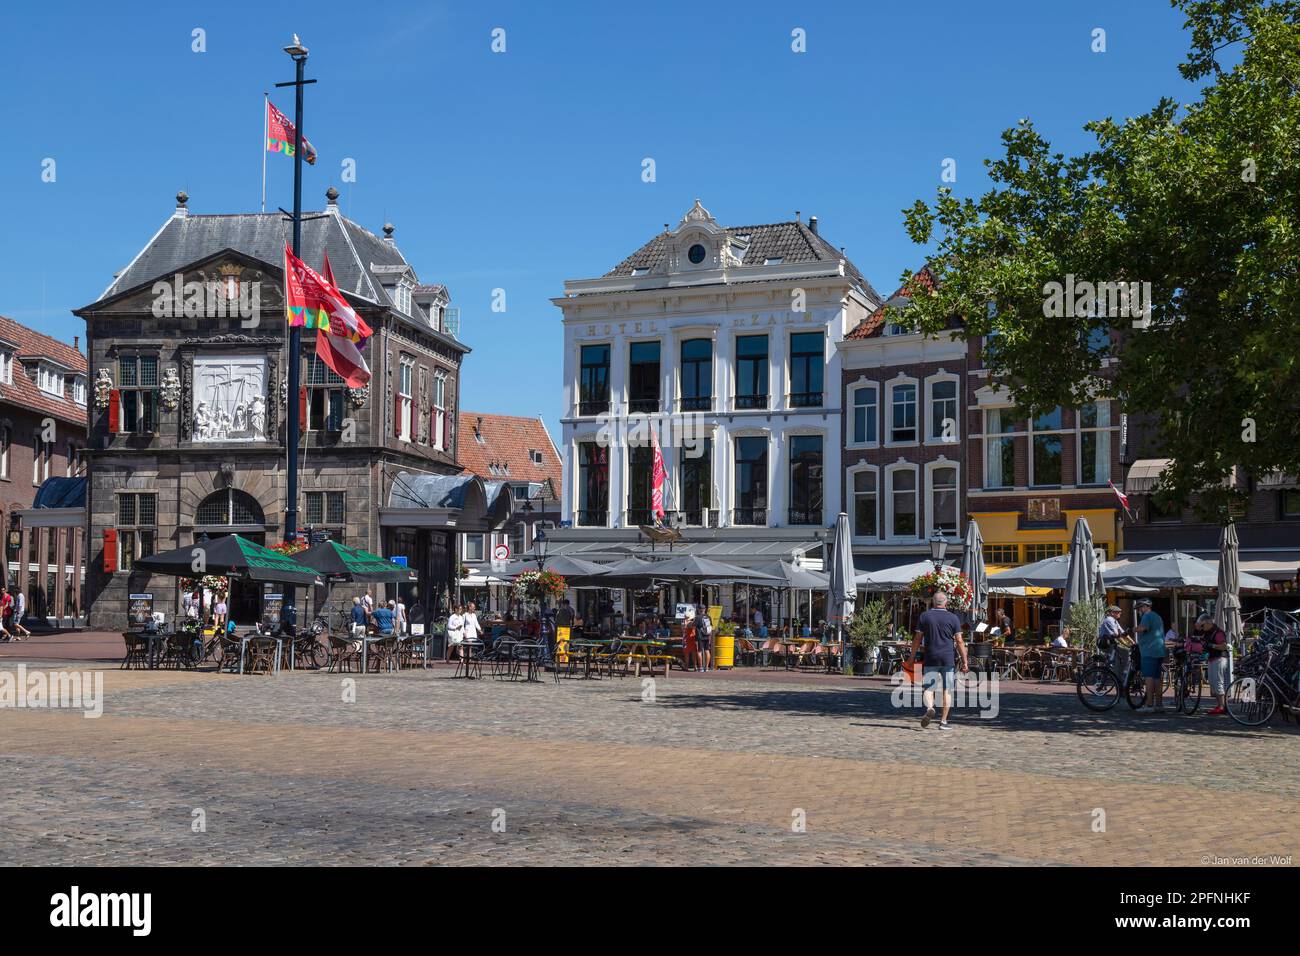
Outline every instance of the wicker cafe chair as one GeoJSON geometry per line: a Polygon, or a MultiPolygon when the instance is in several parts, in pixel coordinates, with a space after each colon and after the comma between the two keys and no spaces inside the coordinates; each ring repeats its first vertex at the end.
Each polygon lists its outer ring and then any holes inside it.
{"type": "Polygon", "coordinates": [[[373,668],[374,672],[398,670],[400,665],[398,639],[396,635],[387,635],[371,643],[367,652],[368,664],[373,668]]]}
{"type": "Polygon", "coordinates": [[[275,673],[279,651],[279,646],[274,638],[262,636],[257,636],[248,641],[247,646],[244,670],[244,674],[255,674],[260,673],[271,674],[275,673]]]}
{"type": "Polygon", "coordinates": [[[339,673],[346,670],[351,671],[354,664],[360,667],[361,657],[360,652],[355,646],[354,641],[332,634],[328,635],[328,654],[329,658],[328,669],[330,673],[339,673]]]}
{"type": "Polygon", "coordinates": [[[239,669],[241,653],[241,642],[230,636],[222,635],[218,638],[219,644],[217,651],[217,668],[218,672],[225,670],[235,673],[239,669]]]}
{"type": "Polygon", "coordinates": [[[122,662],[121,669],[144,669],[148,667],[148,640],[141,634],[130,632],[122,632],[125,646],[125,655],[122,662]]]}

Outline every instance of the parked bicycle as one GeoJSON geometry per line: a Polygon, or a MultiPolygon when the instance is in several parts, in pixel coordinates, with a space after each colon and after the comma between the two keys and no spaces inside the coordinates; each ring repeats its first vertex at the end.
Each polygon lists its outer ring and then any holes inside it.
{"type": "Polygon", "coordinates": [[[1291,716],[1300,715],[1300,637],[1287,637],[1271,642],[1258,642],[1254,650],[1238,662],[1235,668],[1237,675],[1228,689],[1227,697],[1228,713],[1233,720],[1245,726],[1261,726],[1268,723],[1279,709],[1288,720],[1291,716]]]}
{"type": "Polygon", "coordinates": [[[1076,682],[1076,692],[1081,703],[1088,709],[1095,712],[1104,712],[1114,707],[1122,693],[1131,708],[1136,710],[1145,700],[1145,687],[1140,668],[1140,654],[1136,644],[1131,638],[1121,637],[1110,654],[1095,651],[1089,661],[1081,670],[1076,682]],[[1128,652],[1126,665],[1117,670],[1115,659],[1119,648],[1126,648],[1128,652]]]}

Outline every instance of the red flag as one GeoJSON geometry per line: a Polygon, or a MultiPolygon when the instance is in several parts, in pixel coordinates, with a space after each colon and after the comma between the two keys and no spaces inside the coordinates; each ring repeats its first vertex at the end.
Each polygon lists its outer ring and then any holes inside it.
{"type": "MultiPolygon", "coordinates": [[[[296,128],[288,118],[268,101],[267,122],[267,150],[271,152],[280,152],[292,157],[295,150],[296,128]]],[[[304,151],[303,159],[309,164],[314,164],[316,160],[316,152],[304,135],[302,140],[304,151]]]]}
{"type": "Polygon", "coordinates": [[[322,361],[344,379],[350,387],[363,387],[370,381],[370,371],[359,347],[372,332],[346,301],[335,285],[327,260],[325,266],[328,278],[317,273],[295,256],[286,243],[285,252],[285,293],[286,313],[291,325],[315,326],[317,330],[316,350],[322,361]]]}
{"type": "Polygon", "coordinates": [[[1130,508],[1129,498],[1114,485],[1112,481],[1107,481],[1109,486],[1118,499],[1128,517],[1133,520],[1133,514],[1130,508]]]}
{"type": "Polygon", "coordinates": [[[653,451],[652,476],[652,515],[656,524],[661,523],[666,514],[664,506],[664,489],[666,473],[662,451],[655,431],[652,427],[651,431],[653,451]]]}

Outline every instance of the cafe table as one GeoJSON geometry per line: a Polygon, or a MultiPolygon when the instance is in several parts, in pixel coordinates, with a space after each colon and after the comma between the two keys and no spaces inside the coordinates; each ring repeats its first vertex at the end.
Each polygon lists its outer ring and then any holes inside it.
{"type": "Polygon", "coordinates": [[[458,645],[462,650],[462,655],[459,659],[453,678],[460,677],[467,679],[473,679],[472,666],[476,655],[480,654],[484,646],[483,641],[476,639],[465,639],[458,645]]]}

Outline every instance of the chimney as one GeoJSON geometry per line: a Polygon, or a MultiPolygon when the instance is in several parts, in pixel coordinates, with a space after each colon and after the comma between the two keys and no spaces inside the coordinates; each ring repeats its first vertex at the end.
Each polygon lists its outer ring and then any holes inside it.
{"type": "Polygon", "coordinates": [[[79,351],[80,351],[79,339],[79,335],[74,335],[74,348],[79,351]]]}
{"type": "Polygon", "coordinates": [[[814,235],[818,235],[818,219],[815,215],[810,217],[808,225],[810,230],[814,235]]]}
{"type": "Polygon", "coordinates": [[[384,234],[384,241],[391,245],[395,245],[393,234],[395,228],[391,222],[389,222],[384,224],[382,230],[384,234]]]}
{"type": "Polygon", "coordinates": [[[333,214],[338,214],[337,200],[340,193],[331,185],[326,192],[326,197],[327,201],[326,212],[333,214]]]}
{"type": "Polygon", "coordinates": [[[801,218],[801,211],[797,210],[796,211],[796,222],[798,223],[802,221],[801,218]]]}
{"type": "Polygon", "coordinates": [[[187,208],[188,194],[183,190],[176,194],[177,205],[173,214],[174,218],[185,218],[187,215],[187,208]]]}

